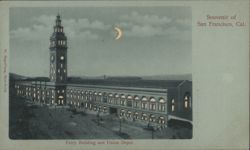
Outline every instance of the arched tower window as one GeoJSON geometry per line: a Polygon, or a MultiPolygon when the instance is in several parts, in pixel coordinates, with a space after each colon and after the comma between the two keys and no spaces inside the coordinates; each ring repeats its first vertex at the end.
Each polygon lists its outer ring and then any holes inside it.
{"type": "Polygon", "coordinates": [[[171,104],[171,111],[174,112],[175,110],[175,99],[172,99],[171,104]]]}
{"type": "Polygon", "coordinates": [[[190,103],[190,101],[191,97],[189,92],[186,92],[184,96],[184,108],[187,109],[191,108],[190,103]]]}

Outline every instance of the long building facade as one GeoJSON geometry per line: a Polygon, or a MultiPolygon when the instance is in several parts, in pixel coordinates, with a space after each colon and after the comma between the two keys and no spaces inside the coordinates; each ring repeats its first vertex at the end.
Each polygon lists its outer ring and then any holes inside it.
{"type": "Polygon", "coordinates": [[[67,79],[67,39],[64,33],[59,14],[56,19],[56,24],[54,27],[54,31],[50,39],[50,73],[49,77],[50,81],[27,81],[23,80],[15,81],[15,91],[16,95],[30,100],[34,102],[54,106],[64,106],[66,105],[77,110],[96,113],[105,115],[113,114],[121,118],[133,121],[138,121],[144,123],[149,123],[165,126],[167,123],[169,115],[178,116],[185,118],[191,121],[192,119],[192,82],[185,80],[154,80],[132,79],[112,79],[108,78],[98,79],[90,79],[92,80],[85,79],[80,82],[72,82],[67,79]]]}

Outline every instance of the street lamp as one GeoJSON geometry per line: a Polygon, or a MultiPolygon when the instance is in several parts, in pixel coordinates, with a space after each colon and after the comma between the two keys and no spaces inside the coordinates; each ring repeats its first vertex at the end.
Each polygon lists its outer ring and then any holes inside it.
{"type": "Polygon", "coordinates": [[[100,121],[99,110],[97,111],[97,115],[98,127],[100,125],[100,121]]]}
{"type": "Polygon", "coordinates": [[[119,119],[120,123],[119,121],[119,132],[121,135],[121,127],[122,117],[120,115],[119,119]]]}
{"type": "Polygon", "coordinates": [[[148,129],[151,130],[151,135],[152,139],[154,139],[154,135],[155,129],[154,127],[150,122],[149,120],[148,125],[148,129]]]}
{"type": "Polygon", "coordinates": [[[151,128],[152,134],[152,139],[154,139],[154,130],[155,132],[154,127],[151,128]]]}

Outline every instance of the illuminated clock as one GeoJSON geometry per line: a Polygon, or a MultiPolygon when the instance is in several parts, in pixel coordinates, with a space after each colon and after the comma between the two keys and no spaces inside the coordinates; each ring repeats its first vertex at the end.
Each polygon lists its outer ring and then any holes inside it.
{"type": "Polygon", "coordinates": [[[64,60],[64,56],[61,56],[60,59],[63,60],[64,60]]]}

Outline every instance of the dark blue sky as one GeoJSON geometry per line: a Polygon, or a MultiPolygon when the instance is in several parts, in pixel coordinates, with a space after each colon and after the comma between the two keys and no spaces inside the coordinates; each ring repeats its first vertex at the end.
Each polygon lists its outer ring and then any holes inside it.
{"type": "Polygon", "coordinates": [[[10,8],[10,62],[11,64],[10,71],[15,73],[32,76],[48,76],[49,72],[49,38],[52,32],[58,10],[61,15],[65,33],[68,38],[68,69],[69,75],[84,76],[115,75],[134,75],[138,76],[155,75],[182,74],[187,74],[192,72],[192,60],[191,9],[188,7],[128,7],[104,7],[79,8],[10,8]],[[124,34],[121,40],[114,40],[115,35],[114,26],[118,26],[122,29],[124,34]]]}

